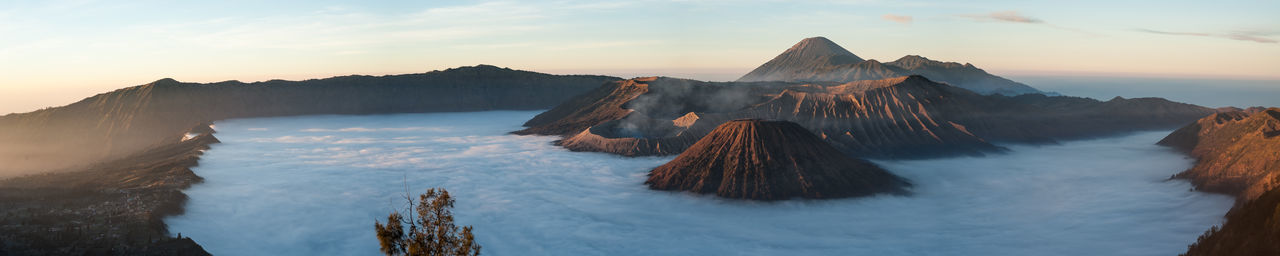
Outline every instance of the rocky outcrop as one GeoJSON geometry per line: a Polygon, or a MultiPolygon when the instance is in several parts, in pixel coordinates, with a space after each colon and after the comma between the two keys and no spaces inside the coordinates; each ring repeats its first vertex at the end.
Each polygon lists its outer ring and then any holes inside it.
{"type": "Polygon", "coordinates": [[[815,86],[786,89],[778,93],[768,100],[731,114],[734,118],[759,118],[791,121],[810,129],[837,148],[861,156],[888,158],[910,158],[960,154],[977,155],[987,152],[996,152],[1002,150],[968,131],[964,126],[937,115],[947,106],[960,106],[964,97],[982,97],[947,85],[935,83],[921,76],[912,76],[870,81],[858,81],[834,86],[820,87],[815,86]]]}
{"type": "Polygon", "coordinates": [[[871,195],[878,193],[904,193],[909,183],[869,162],[847,156],[797,124],[783,121],[733,120],[722,124],[670,162],[652,170],[646,183],[653,189],[660,190],[691,191],[695,193],[714,194],[721,197],[760,200],[780,200],[798,197],[805,198],[836,198],[871,195]]]}
{"type": "Polygon", "coordinates": [[[529,134],[566,135],[581,131],[593,125],[612,120],[621,119],[632,111],[622,108],[622,105],[649,91],[648,83],[658,78],[651,78],[640,78],[610,82],[584,94],[570,99],[545,112],[541,113],[524,123],[523,125],[530,128],[513,133],[524,135],[529,134]]]}
{"type": "Polygon", "coordinates": [[[1245,200],[1253,199],[1265,192],[1280,186],[1280,124],[1280,108],[1240,110],[1218,113],[1208,116],[1175,131],[1159,142],[1159,144],[1173,147],[1186,152],[1198,160],[1196,164],[1190,169],[1176,175],[1175,177],[1189,179],[1198,190],[1233,195],[1245,200]]]}
{"type": "Polygon", "coordinates": [[[1232,195],[1237,198],[1237,206],[1227,214],[1225,223],[1219,228],[1215,226],[1200,237],[1196,243],[1190,246],[1186,255],[1280,255],[1280,108],[1264,108],[1257,107],[1248,109],[1226,109],[1198,120],[1173,132],[1158,143],[1187,153],[1198,160],[1193,167],[1173,177],[1190,180],[1197,190],[1232,195]]]}
{"type": "Polygon", "coordinates": [[[551,75],[482,65],[416,74],[381,76],[348,76],[301,81],[276,80],[256,83],[224,82],[208,84],[184,83],[168,79],[97,95],[66,106],[0,117],[0,173],[1,177],[61,168],[82,167],[88,163],[122,157],[150,147],[176,142],[189,127],[229,118],[261,117],[318,114],[353,114],[546,109],[616,78],[599,76],[569,76],[551,75]]]}
{"type": "Polygon", "coordinates": [[[730,120],[749,118],[790,121],[800,125],[841,151],[863,157],[886,158],[922,158],[959,155],[978,155],[1003,151],[993,141],[1020,143],[1051,143],[1059,140],[1111,135],[1134,130],[1171,128],[1213,112],[1207,108],[1152,98],[1099,101],[1093,99],[1033,94],[1014,97],[978,94],[919,76],[906,76],[887,79],[858,81],[840,84],[832,83],[736,82],[718,83],[668,78],[644,78],[612,83],[567,102],[531,120],[518,134],[559,135],[565,137],[558,144],[572,150],[605,152],[629,156],[677,154],[722,123],[730,120]]]}
{"type": "Polygon", "coordinates": [[[838,82],[848,82],[862,80],[873,80],[912,75],[922,75],[932,80],[946,83],[982,94],[1018,95],[1041,92],[1035,88],[991,74],[968,63],[942,62],[915,55],[909,55],[885,64],[875,60],[864,60],[822,36],[805,39],[737,80],[741,82],[762,81],[817,82],[823,81],[838,82]]]}
{"type": "Polygon", "coordinates": [[[573,151],[606,152],[625,156],[670,155],[678,154],[696,142],[704,133],[694,133],[687,127],[675,126],[673,121],[667,121],[643,117],[638,113],[618,120],[613,120],[590,127],[556,142],[560,146],[573,151]],[[633,127],[619,127],[624,125],[633,127]]]}
{"type": "Polygon", "coordinates": [[[1236,207],[1226,214],[1226,222],[1219,227],[1213,227],[1188,248],[1186,255],[1280,255],[1280,108],[1253,108],[1249,109],[1225,109],[1218,113],[1206,116],[1171,133],[1158,144],[1177,148],[1196,158],[1196,165],[1182,173],[1176,174],[1174,178],[1189,179],[1198,191],[1222,193],[1236,197],[1236,207]]]}

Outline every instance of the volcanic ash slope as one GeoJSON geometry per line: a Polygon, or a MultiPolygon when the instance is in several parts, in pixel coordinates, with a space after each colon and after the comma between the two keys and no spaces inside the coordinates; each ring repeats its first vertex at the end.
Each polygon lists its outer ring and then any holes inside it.
{"type": "Polygon", "coordinates": [[[762,200],[782,200],[796,197],[811,198],[833,198],[863,196],[881,193],[905,193],[905,187],[911,186],[908,182],[866,161],[849,157],[839,151],[796,123],[781,121],[764,121],[755,119],[732,120],[719,126],[672,161],[652,170],[646,183],[654,190],[678,190],[709,194],[730,198],[762,200]]]}

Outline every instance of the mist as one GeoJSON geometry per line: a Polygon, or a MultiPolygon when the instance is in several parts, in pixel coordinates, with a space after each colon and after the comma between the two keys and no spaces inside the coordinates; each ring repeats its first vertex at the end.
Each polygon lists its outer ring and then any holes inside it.
{"type": "Polygon", "coordinates": [[[1190,191],[1188,182],[1166,178],[1190,166],[1192,160],[1153,144],[1168,131],[1138,133],[1122,137],[1070,142],[1051,146],[1004,145],[1013,151],[999,155],[912,161],[875,161],[889,171],[913,181],[912,195],[828,200],[794,200],[775,202],[727,200],[705,195],[650,190],[642,184],[648,171],[673,157],[622,157],[600,153],[572,152],[550,145],[557,137],[507,135],[537,111],[340,116],[314,116],[228,120],[215,123],[219,139],[194,171],[207,180],[185,192],[190,196],[186,214],[166,219],[171,231],[192,238],[214,255],[378,255],[372,224],[403,204],[402,193],[420,193],[431,187],[446,187],[457,200],[454,217],[459,225],[472,225],[485,255],[852,255],[1176,255],[1205,230],[1218,223],[1232,203],[1231,197],[1190,191]]]}

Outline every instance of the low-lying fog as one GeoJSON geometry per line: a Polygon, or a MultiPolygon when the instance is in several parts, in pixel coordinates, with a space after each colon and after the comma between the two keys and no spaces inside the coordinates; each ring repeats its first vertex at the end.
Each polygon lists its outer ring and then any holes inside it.
{"type": "Polygon", "coordinates": [[[1185,181],[1166,181],[1166,177],[1190,166],[1188,158],[1152,144],[1168,132],[1145,132],[1126,137],[1072,142],[1056,146],[1011,146],[1013,153],[997,156],[916,161],[878,161],[888,169],[915,182],[914,195],[834,200],[796,200],[774,203],[738,201],[681,193],[650,191],[643,184],[647,171],[672,157],[625,158],[606,154],[571,152],[550,145],[553,137],[505,135],[538,111],[354,116],[319,116],[229,120],[215,124],[222,142],[209,151],[195,171],[207,181],[186,191],[191,197],[186,214],[166,220],[172,231],[193,238],[210,252],[223,255],[378,255],[372,224],[402,204],[405,180],[415,195],[430,187],[445,187],[457,198],[456,219],[460,225],[473,225],[485,255],[940,255],[1177,255],[1208,227],[1217,224],[1232,202],[1230,197],[1193,192],[1185,181]]]}

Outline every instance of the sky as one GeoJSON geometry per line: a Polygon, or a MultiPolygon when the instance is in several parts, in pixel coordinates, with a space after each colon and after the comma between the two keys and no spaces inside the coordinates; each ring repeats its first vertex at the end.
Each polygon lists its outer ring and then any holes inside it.
{"type": "Polygon", "coordinates": [[[0,113],[23,112],[66,104],[113,89],[148,83],[166,77],[189,82],[292,80],[355,74],[377,75],[411,73],[482,64],[559,74],[601,74],[627,77],[662,75],[708,80],[733,80],[806,37],[825,36],[864,58],[891,61],[909,53],[946,61],[969,62],[998,75],[1065,75],[1280,79],[1280,1],[963,1],[890,1],[866,0],[772,1],[682,0],[558,1],[115,1],[75,0],[27,1],[0,1],[0,113]]]}

